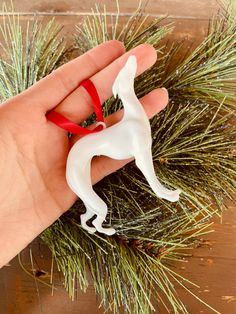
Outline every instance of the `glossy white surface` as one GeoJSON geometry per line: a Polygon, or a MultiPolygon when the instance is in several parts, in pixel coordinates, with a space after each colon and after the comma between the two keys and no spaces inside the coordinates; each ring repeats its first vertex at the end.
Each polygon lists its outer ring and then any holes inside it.
{"type": "Polygon", "coordinates": [[[109,235],[115,234],[115,228],[102,228],[102,224],[105,220],[107,213],[107,205],[95,192],[92,187],[90,171],[91,165],[91,161],[94,156],[103,155],[120,160],[134,157],[137,167],[141,170],[155,194],[159,197],[174,202],[179,199],[180,190],[169,190],[162,185],[156,177],[153,165],[151,147],[152,143],[151,130],[149,120],[141,104],[135,94],[134,89],[134,80],[137,68],[137,64],[136,57],[132,55],[128,59],[125,65],[120,71],[115,80],[112,90],[115,97],[118,95],[122,101],[124,108],[124,115],[121,121],[116,124],[97,133],[87,135],[74,144],[68,155],[66,171],[66,177],[68,184],[72,190],[83,202],[86,208],[86,212],[81,215],[81,226],[92,234],[96,231],[109,235]],[[95,228],[88,226],[86,222],[95,215],[97,216],[92,222],[95,228]]]}

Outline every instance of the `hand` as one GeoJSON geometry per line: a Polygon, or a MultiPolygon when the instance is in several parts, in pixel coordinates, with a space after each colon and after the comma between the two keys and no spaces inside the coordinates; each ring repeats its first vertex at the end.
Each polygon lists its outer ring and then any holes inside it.
{"type": "MultiPolygon", "coordinates": [[[[90,77],[96,87],[102,103],[112,95],[112,84],[121,67],[125,64],[128,55],[132,54],[136,55],[138,63],[138,75],[155,63],[156,59],[156,52],[150,45],[141,45],[126,54],[122,43],[115,41],[110,41],[96,47],[85,54],[64,65],[25,91],[2,104],[0,108],[0,189],[0,267],[5,264],[26,246],[39,234],[71,207],[78,197],[69,189],[65,177],[66,160],[71,145],[78,140],[77,135],[68,140],[67,132],[47,120],[45,116],[46,112],[54,108],[59,112],[76,123],[83,121],[91,114],[92,108],[89,95],[82,87],[77,88],[80,81],[90,77]]],[[[112,160],[105,157],[98,157],[93,160],[92,167],[92,180],[94,184],[105,176],[115,171],[130,161],[119,161],[112,160]]],[[[168,101],[168,95],[166,89],[157,89],[142,98],[141,101],[149,117],[151,117],[165,107],[168,101]]],[[[106,123],[110,126],[122,117],[122,110],[107,118],[106,123]]]]}

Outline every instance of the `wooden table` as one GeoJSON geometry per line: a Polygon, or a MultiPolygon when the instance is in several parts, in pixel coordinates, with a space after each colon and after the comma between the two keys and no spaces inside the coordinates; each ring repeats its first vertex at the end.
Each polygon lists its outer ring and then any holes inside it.
{"type": "MultiPolygon", "coordinates": [[[[193,250],[193,257],[184,263],[174,265],[182,275],[199,285],[199,288],[190,289],[222,314],[231,314],[236,313],[236,214],[235,207],[231,206],[229,210],[223,214],[222,224],[216,218],[214,226],[215,232],[204,237],[200,248],[193,250]]],[[[98,304],[91,284],[86,294],[78,292],[77,299],[73,302],[69,300],[61,284],[55,292],[52,298],[50,288],[36,282],[22,271],[16,258],[8,266],[0,270],[0,314],[35,314],[41,313],[48,314],[55,313],[59,314],[74,313],[86,314],[93,313],[103,313],[103,309],[98,309],[98,304]]],[[[173,36],[177,39],[187,38],[191,40],[200,41],[206,33],[209,17],[219,8],[216,0],[150,0],[145,11],[155,16],[169,13],[169,20],[175,21],[176,29],[173,36]]],[[[37,11],[40,19],[47,20],[55,15],[57,21],[65,25],[65,32],[70,38],[75,26],[82,19],[84,14],[90,13],[90,9],[96,1],[89,0],[85,1],[71,0],[64,1],[60,0],[24,0],[18,1],[14,0],[15,11],[20,13],[20,18],[23,22],[31,18],[37,11]]],[[[190,313],[214,313],[177,286],[177,293],[184,301],[190,313]]],[[[36,259],[40,265],[40,269],[47,270],[50,259],[50,252],[37,238],[31,246],[36,254],[36,259]]],[[[130,0],[131,1],[120,0],[121,13],[130,14],[137,6],[138,1],[130,0]]],[[[99,2],[107,5],[107,12],[115,12],[115,1],[106,0],[99,2]]],[[[29,255],[29,247],[22,254],[22,259],[26,262],[29,255]]],[[[167,313],[164,309],[160,308],[159,313],[167,313]]],[[[58,274],[58,280],[62,280],[58,274]]]]}

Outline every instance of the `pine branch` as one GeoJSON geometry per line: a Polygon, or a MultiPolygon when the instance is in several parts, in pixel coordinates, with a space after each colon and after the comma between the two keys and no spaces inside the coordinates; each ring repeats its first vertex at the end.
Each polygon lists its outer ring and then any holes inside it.
{"type": "Polygon", "coordinates": [[[0,32],[3,38],[3,42],[1,43],[0,68],[0,97],[2,101],[16,95],[29,87],[39,80],[53,71],[62,61],[66,52],[64,41],[60,34],[61,34],[62,27],[56,24],[53,19],[45,25],[41,24],[36,18],[33,22],[27,22],[26,31],[23,32],[19,16],[9,15],[3,17],[3,23],[0,27],[0,32]]]}
{"type": "MultiPolygon", "coordinates": [[[[117,229],[117,234],[111,238],[98,234],[90,235],[80,227],[79,218],[84,209],[83,204],[79,202],[41,235],[42,238],[51,250],[59,268],[65,276],[65,287],[71,298],[75,297],[76,279],[84,292],[88,286],[88,271],[92,277],[95,289],[104,307],[117,313],[120,306],[124,305],[127,313],[150,313],[154,308],[151,298],[152,296],[166,307],[170,304],[175,313],[188,313],[182,301],[177,297],[173,281],[179,284],[192,293],[187,287],[190,282],[173,271],[171,267],[172,262],[182,261],[198,237],[210,232],[211,224],[208,220],[215,214],[220,215],[225,205],[225,198],[235,198],[236,184],[235,168],[236,144],[234,117],[235,113],[236,56],[235,33],[236,24],[235,14],[228,10],[214,18],[209,27],[209,34],[200,46],[186,55],[179,55],[183,44],[177,43],[165,47],[164,40],[173,28],[170,24],[165,25],[163,20],[151,20],[143,15],[142,7],[121,26],[123,22],[118,10],[117,15],[109,20],[105,12],[96,6],[96,15],[87,18],[83,24],[77,26],[76,46],[83,52],[108,39],[124,40],[127,50],[146,42],[153,44],[158,54],[158,64],[138,78],[135,83],[136,94],[140,97],[157,87],[164,86],[169,89],[171,100],[166,109],[160,114],[152,119],[153,153],[157,175],[164,184],[170,187],[179,187],[184,191],[180,200],[176,205],[156,198],[134,164],[130,164],[120,171],[105,179],[94,188],[105,199],[109,207],[109,223],[117,229]]],[[[65,52],[64,43],[60,36],[60,27],[51,22],[44,27],[36,21],[32,24],[28,24],[24,37],[19,18],[7,16],[1,28],[4,41],[2,48],[4,53],[0,61],[0,96],[4,100],[22,91],[53,70],[63,59],[65,52]]],[[[104,110],[107,115],[121,108],[121,102],[112,98],[104,104],[104,110]]]]}

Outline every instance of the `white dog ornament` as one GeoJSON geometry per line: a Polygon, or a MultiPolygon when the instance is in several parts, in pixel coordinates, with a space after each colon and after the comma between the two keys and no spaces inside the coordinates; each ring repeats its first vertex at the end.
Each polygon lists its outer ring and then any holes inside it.
{"type": "Polygon", "coordinates": [[[102,225],[106,218],[107,212],[107,205],[95,192],[92,187],[90,170],[91,166],[91,161],[94,156],[104,155],[114,159],[121,160],[134,157],[137,166],[142,172],[154,192],[159,198],[163,198],[169,201],[174,202],[179,199],[180,190],[169,190],[162,185],[156,177],[153,165],[152,154],[151,148],[152,144],[151,130],[149,120],[140,102],[136,96],[134,90],[134,81],[137,68],[136,56],[130,55],[125,65],[120,71],[116,78],[112,88],[114,96],[119,96],[124,106],[124,114],[122,120],[116,124],[97,133],[93,133],[85,136],[73,145],[68,156],[66,170],[66,178],[69,186],[78,196],[83,202],[86,208],[86,212],[81,215],[81,226],[90,233],[94,233],[96,230],[107,235],[111,235],[116,232],[114,228],[104,228],[102,225]],[[88,226],[86,222],[96,214],[96,218],[92,221],[93,227],[88,226]]]}

